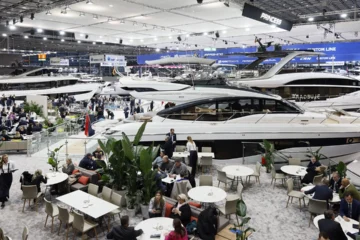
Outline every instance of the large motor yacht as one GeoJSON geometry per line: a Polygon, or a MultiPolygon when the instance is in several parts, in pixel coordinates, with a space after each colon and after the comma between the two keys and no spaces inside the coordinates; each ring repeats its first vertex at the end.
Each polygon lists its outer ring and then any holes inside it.
{"type": "Polygon", "coordinates": [[[22,100],[26,98],[27,95],[46,95],[50,97],[56,97],[62,94],[66,94],[74,96],[77,101],[89,100],[94,95],[100,92],[103,84],[95,83],[78,84],[78,79],[74,77],[58,75],[58,69],[54,68],[42,68],[33,70],[11,78],[0,78],[0,95],[10,96],[11,95],[15,95],[18,100],[22,100]]]}
{"type": "MultiPolygon", "coordinates": [[[[263,139],[267,139],[274,143],[276,149],[290,157],[296,157],[304,160],[308,159],[307,152],[309,144],[315,150],[322,145],[321,153],[334,160],[347,162],[353,160],[359,155],[358,150],[360,146],[360,133],[359,129],[360,119],[350,116],[341,116],[305,111],[296,105],[278,97],[247,89],[242,89],[242,95],[204,99],[175,106],[158,112],[147,125],[142,139],[143,143],[163,143],[165,134],[170,128],[174,128],[177,134],[177,145],[185,145],[187,136],[192,136],[198,147],[211,146],[217,159],[225,159],[243,157],[249,161],[258,161],[259,144],[263,139]]],[[[130,139],[135,137],[141,123],[129,123],[116,126],[108,130],[107,134],[115,138],[121,139],[124,131],[130,139]]]]}

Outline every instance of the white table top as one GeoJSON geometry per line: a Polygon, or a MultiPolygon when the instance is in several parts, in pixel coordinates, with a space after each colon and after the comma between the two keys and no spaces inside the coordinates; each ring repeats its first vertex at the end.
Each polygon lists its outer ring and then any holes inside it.
{"type": "Polygon", "coordinates": [[[210,186],[198,186],[200,187],[196,187],[189,190],[188,195],[191,199],[201,202],[206,203],[214,203],[219,202],[223,200],[227,197],[227,193],[223,190],[219,188],[210,186]]]}
{"type": "MultiPolygon", "coordinates": [[[[337,203],[341,202],[341,200],[338,193],[333,193],[333,199],[328,202],[333,203],[337,203]]],[[[313,188],[314,187],[316,186],[313,185],[310,185],[306,186],[302,188],[301,187],[301,191],[303,191],[304,192],[309,190],[313,188]]],[[[306,196],[304,197],[310,198],[312,199],[314,194],[307,194],[309,195],[303,194],[306,196]]]]}
{"type": "MultiPolygon", "coordinates": [[[[139,240],[153,240],[154,238],[149,237],[153,234],[161,234],[160,240],[164,240],[166,234],[173,230],[173,219],[171,218],[162,217],[159,217],[155,218],[150,218],[141,222],[137,225],[136,224],[135,230],[143,229],[143,234],[140,236],[136,238],[139,240]]],[[[160,238],[156,238],[155,239],[159,239],[160,238]]]]}
{"type": "Polygon", "coordinates": [[[248,167],[241,165],[230,165],[222,168],[222,172],[223,171],[228,175],[239,177],[249,176],[250,175],[254,173],[254,170],[248,167]]]}
{"type": "MultiPolygon", "coordinates": [[[[191,154],[190,153],[186,151],[184,152],[173,152],[173,157],[179,157],[179,158],[183,157],[187,157],[191,154]]],[[[198,152],[198,156],[199,158],[204,157],[210,157],[214,158],[215,156],[213,152],[198,152]]]]}
{"type": "Polygon", "coordinates": [[[47,173],[46,175],[47,181],[46,185],[48,186],[57,184],[62,182],[68,179],[68,175],[64,173],[58,172],[54,172],[56,173],[47,173]]]}
{"type": "Polygon", "coordinates": [[[87,193],[80,190],[78,190],[59,197],[58,196],[57,200],[62,201],[61,202],[82,212],[85,214],[90,216],[96,219],[107,214],[108,213],[118,208],[119,207],[102,199],[91,195],[87,193]],[[89,205],[83,202],[87,200],[91,200],[89,205]]]}
{"type": "Polygon", "coordinates": [[[168,177],[170,176],[168,175],[167,177],[162,179],[162,182],[167,183],[169,184],[174,182],[175,180],[179,180],[180,179],[180,175],[176,175],[176,179],[168,177]]]}
{"type": "MultiPolygon", "coordinates": [[[[359,224],[359,222],[352,219],[351,218],[349,222],[347,222],[340,216],[339,216],[335,218],[335,221],[339,222],[342,228],[346,235],[346,232],[356,233],[360,230],[359,229],[355,229],[351,226],[354,224],[359,224]]],[[[314,218],[313,222],[317,229],[318,227],[319,229],[318,225],[318,221],[325,218],[323,214],[321,215],[319,215],[314,218]]],[[[347,235],[348,240],[352,240],[352,238],[347,235]]]]}
{"type": "Polygon", "coordinates": [[[297,165],[286,165],[281,167],[281,171],[282,171],[287,174],[295,176],[301,176],[301,177],[305,176],[307,172],[306,171],[306,167],[301,166],[297,165]]]}

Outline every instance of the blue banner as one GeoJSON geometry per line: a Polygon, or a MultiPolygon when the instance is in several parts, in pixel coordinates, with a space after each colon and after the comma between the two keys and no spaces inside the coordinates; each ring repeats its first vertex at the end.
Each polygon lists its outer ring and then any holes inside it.
{"type": "MultiPolygon", "coordinates": [[[[303,64],[318,63],[316,62],[325,63],[337,62],[356,61],[360,61],[360,42],[351,42],[347,43],[330,43],[308,44],[303,44],[283,45],[282,50],[313,50],[316,52],[321,52],[326,54],[320,57],[320,62],[317,56],[304,57],[293,59],[292,63],[303,64]]],[[[170,57],[176,57],[195,56],[215,59],[217,63],[230,64],[248,64],[255,60],[255,58],[238,55],[229,55],[229,54],[257,52],[257,47],[248,47],[244,48],[240,47],[239,48],[213,49],[189,51],[183,51],[160,54],[142,55],[137,56],[137,60],[138,64],[145,64],[145,61],[150,60],[155,60],[170,57]]],[[[272,64],[276,63],[281,59],[269,59],[263,63],[266,64],[272,64]]],[[[269,47],[267,51],[274,51],[273,47],[269,47]]]]}

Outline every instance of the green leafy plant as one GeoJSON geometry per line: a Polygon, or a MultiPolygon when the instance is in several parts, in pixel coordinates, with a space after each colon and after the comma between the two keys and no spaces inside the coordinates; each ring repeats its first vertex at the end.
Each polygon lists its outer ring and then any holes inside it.
{"type": "Polygon", "coordinates": [[[347,167],[344,162],[340,161],[337,166],[336,169],[341,179],[342,178],[346,178],[346,175],[347,167]]]}
{"type": "Polygon", "coordinates": [[[274,50],[277,51],[281,51],[282,50],[282,46],[279,44],[275,44],[274,46],[274,50]]]}
{"type": "Polygon", "coordinates": [[[52,169],[49,169],[56,172],[59,170],[59,166],[60,160],[58,160],[58,157],[60,149],[65,145],[61,145],[61,146],[52,151],[51,150],[49,156],[48,160],[48,164],[51,165],[52,169]]]}
{"type": "Polygon", "coordinates": [[[264,139],[263,142],[262,146],[265,152],[263,156],[264,156],[265,160],[265,163],[266,171],[269,172],[271,171],[271,165],[274,164],[274,154],[276,151],[273,144],[268,141],[264,139]]]}
{"type": "Polygon", "coordinates": [[[248,222],[252,219],[251,218],[246,216],[247,214],[247,207],[245,203],[242,199],[237,200],[236,211],[236,223],[235,223],[233,228],[229,229],[232,230],[236,231],[236,240],[244,240],[248,239],[248,238],[252,232],[255,232],[255,229],[247,226],[248,222]]]}
{"type": "Polygon", "coordinates": [[[40,105],[32,101],[30,103],[26,102],[24,103],[24,107],[23,107],[25,112],[33,112],[37,114],[37,115],[42,117],[43,115],[43,106],[40,105]]]}

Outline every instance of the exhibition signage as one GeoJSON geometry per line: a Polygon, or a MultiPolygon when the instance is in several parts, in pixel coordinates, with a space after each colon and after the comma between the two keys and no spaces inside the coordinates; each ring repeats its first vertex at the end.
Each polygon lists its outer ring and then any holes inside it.
{"type": "Polygon", "coordinates": [[[52,58],[50,58],[50,65],[55,66],[69,66],[69,59],[63,59],[56,57],[52,58]]]}
{"type": "Polygon", "coordinates": [[[105,55],[90,55],[89,58],[90,64],[98,64],[104,62],[105,62],[105,55]]]}
{"type": "Polygon", "coordinates": [[[116,55],[92,55],[88,58],[90,58],[90,64],[100,64],[100,66],[106,66],[111,67],[115,66],[117,67],[126,66],[127,63],[124,56],[116,55]]]}
{"type": "Polygon", "coordinates": [[[38,54],[38,61],[46,61],[46,54],[38,54]]]}
{"type": "Polygon", "coordinates": [[[277,26],[277,27],[288,31],[292,31],[291,30],[293,26],[293,23],[289,21],[276,16],[273,14],[256,7],[245,2],[244,6],[242,16],[244,16],[264,23],[277,26]]]}

